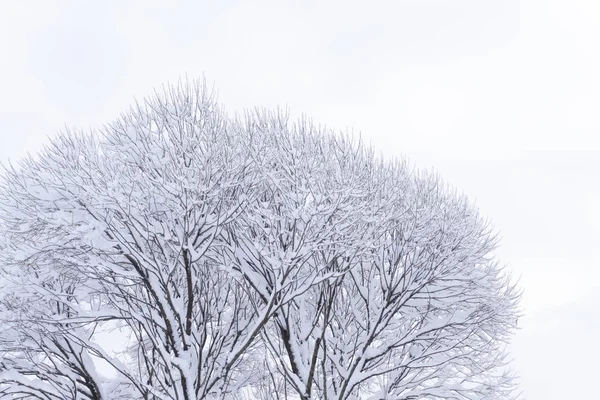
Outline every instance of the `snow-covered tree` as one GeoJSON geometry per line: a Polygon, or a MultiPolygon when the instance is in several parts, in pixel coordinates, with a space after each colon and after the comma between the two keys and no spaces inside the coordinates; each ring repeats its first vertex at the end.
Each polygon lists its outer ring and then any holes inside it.
{"type": "Polygon", "coordinates": [[[320,129],[304,119],[291,124],[285,114],[256,111],[238,119],[227,116],[202,84],[171,86],[123,114],[121,118],[93,134],[63,133],[39,154],[5,170],[0,196],[0,398],[81,399],[286,399],[508,399],[516,385],[507,369],[505,346],[516,323],[518,293],[492,255],[496,238],[468,200],[454,194],[437,177],[412,170],[405,162],[384,160],[359,141],[320,129]],[[110,352],[98,337],[108,331],[123,344],[121,352],[110,352]]]}

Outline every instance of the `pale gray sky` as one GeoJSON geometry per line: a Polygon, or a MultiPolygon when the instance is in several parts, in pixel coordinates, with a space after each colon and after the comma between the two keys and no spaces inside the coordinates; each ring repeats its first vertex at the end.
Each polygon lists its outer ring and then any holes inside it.
{"type": "Polygon", "coordinates": [[[288,106],[294,115],[304,113],[334,128],[353,128],[387,154],[404,154],[423,167],[437,169],[447,181],[475,199],[482,212],[491,217],[503,238],[498,256],[523,278],[525,318],[514,341],[513,354],[527,400],[546,400],[597,397],[587,382],[595,382],[600,358],[600,274],[598,249],[600,245],[600,91],[600,3],[589,0],[483,1],[479,0],[345,1],[251,1],[189,2],[115,1],[5,1],[0,3],[0,161],[19,158],[27,151],[35,151],[50,136],[67,125],[85,128],[115,119],[133,100],[150,93],[152,88],[186,74],[191,78],[203,75],[218,88],[220,101],[231,111],[254,106],[288,106]]]}

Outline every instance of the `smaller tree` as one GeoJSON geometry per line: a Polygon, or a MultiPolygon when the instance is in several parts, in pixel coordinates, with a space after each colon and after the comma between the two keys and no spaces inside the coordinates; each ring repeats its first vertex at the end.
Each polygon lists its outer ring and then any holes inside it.
{"type": "Polygon", "coordinates": [[[95,306],[86,292],[84,298],[80,297],[84,283],[81,276],[75,276],[67,271],[45,266],[33,257],[22,260],[11,260],[0,267],[3,279],[0,283],[0,318],[2,322],[0,329],[0,398],[35,398],[52,400],[68,398],[98,400],[102,399],[106,383],[97,373],[89,350],[86,345],[98,327],[110,318],[90,317],[90,310],[95,306]]]}

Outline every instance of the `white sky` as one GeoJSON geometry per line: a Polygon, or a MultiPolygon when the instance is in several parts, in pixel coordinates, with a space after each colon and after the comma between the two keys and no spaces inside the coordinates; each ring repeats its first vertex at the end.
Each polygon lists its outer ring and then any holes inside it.
{"type": "Polygon", "coordinates": [[[219,90],[219,99],[231,111],[254,106],[288,106],[294,114],[304,113],[331,127],[356,130],[387,154],[404,154],[421,166],[438,170],[446,180],[470,196],[501,232],[503,240],[498,256],[521,276],[526,316],[514,341],[513,354],[527,400],[545,400],[596,397],[588,383],[597,381],[600,328],[600,255],[600,111],[600,3],[592,0],[468,1],[399,0],[386,2],[318,1],[253,1],[190,2],[186,3],[137,1],[4,1],[0,3],[0,161],[19,158],[65,126],[92,127],[116,118],[134,99],[151,93],[153,87],[187,74],[191,78],[204,75],[219,90]]]}

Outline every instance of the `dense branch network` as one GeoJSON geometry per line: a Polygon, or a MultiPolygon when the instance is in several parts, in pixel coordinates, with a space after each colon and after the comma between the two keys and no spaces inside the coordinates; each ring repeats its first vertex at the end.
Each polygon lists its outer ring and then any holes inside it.
{"type": "Polygon", "coordinates": [[[292,124],[284,114],[258,111],[237,119],[225,115],[203,84],[181,84],[169,87],[135,107],[101,131],[91,134],[63,133],[37,155],[6,169],[0,191],[0,399],[304,399],[348,400],[353,399],[506,399],[513,395],[516,381],[507,368],[505,345],[515,327],[519,293],[492,256],[495,244],[494,233],[465,198],[453,194],[436,176],[413,171],[406,162],[382,160],[358,140],[324,131],[304,119],[292,124]]]}

